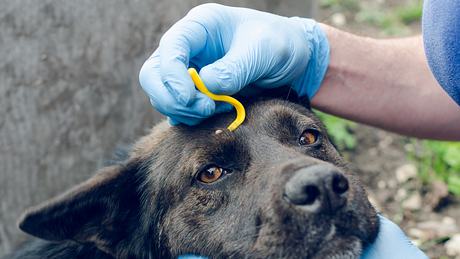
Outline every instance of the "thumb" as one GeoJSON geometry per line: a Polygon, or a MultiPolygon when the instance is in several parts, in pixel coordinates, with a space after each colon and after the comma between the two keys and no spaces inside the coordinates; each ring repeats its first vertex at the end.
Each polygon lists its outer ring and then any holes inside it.
{"type": "Polygon", "coordinates": [[[239,44],[236,42],[232,45],[229,51],[220,59],[202,68],[199,73],[206,86],[212,93],[219,94],[233,95],[238,92],[244,87],[250,83],[256,81],[261,76],[263,71],[255,66],[258,62],[254,59],[258,56],[253,54],[256,48],[250,47],[247,41],[239,44]]]}

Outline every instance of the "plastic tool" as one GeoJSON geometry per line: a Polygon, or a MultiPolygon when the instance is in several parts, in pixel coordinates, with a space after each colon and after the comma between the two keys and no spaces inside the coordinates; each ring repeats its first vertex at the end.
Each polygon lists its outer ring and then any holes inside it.
{"type": "Polygon", "coordinates": [[[213,100],[216,101],[226,102],[229,103],[235,107],[237,115],[236,118],[227,128],[229,131],[233,131],[239,127],[244,121],[246,115],[244,106],[240,102],[234,98],[230,96],[224,95],[217,95],[212,93],[208,90],[203,82],[200,77],[197,71],[193,68],[189,68],[188,71],[192,79],[198,90],[213,100]]]}

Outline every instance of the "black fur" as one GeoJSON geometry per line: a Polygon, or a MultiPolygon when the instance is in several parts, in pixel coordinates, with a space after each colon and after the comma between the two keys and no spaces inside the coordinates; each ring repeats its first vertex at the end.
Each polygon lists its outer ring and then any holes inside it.
{"type": "MultiPolygon", "coordinates": [[[[134,145],[132,151],[123,163],[104,168],[92,178],[61,196],[27,211],[20,221],[19,227],[25,232],[48,241],[36,240],[24,246],[14,254],[12,258],[169,258],[190,253],[214,257],[286,258],[327,257],[343,258],[358,257],[362,247],[374,239],[378,229],[377,217],[363,189],[328,139],[325,128],[311,111],[302,106],[281,100],[246,101],[247,121],[234,132],[224,130],[235,115],[231,113],[211,118],[196,127],[179,126],[170,128],[164,121],[134,145]],[[332,165],[347,176],[350,188],[346,206],[333,213],[311,213],[290,204],[283,199],[284,186],[296,170],[319,164],[332,165]],[[196,174],[207,165],[217,165],[232,172],[211,184],[205,184],[197,180],[196,174]],[[310,147],[299,146],[298,137],[304,130],[312,128],[320,132],[318,143],[310,147]],[[214,134],[216,129],[223,129],[221,134],[214,134]]],[[[285,92],[273,94],[279,97],[287,97],[285,92]]]]}

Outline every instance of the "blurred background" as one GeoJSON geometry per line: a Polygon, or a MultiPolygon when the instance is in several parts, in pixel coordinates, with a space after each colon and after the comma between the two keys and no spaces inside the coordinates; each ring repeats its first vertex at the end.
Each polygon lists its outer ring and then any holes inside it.
{"type": "MultiPolygon", "coordinates": [[[[153,52],[162,34],[192,7],[207,1],[155,0],[101,0],[97,1],[43,0],[0,0],[0,226],[0,257],[10,251],[27,237],[17,229],[15,223],[22,211],[55,195],[86,179],[109,160],[116,148],[128,145],[141,136],[162,117],[152,109],[138,84],[138,72],[144,60],[153,52]]],[[[359,173],[368,190],[373,204],[387,216],[403,227],[406,232],[431,258],[460,258],[460,143],[425,141],[404,137],[320,113],[338,147],[359,173]]],[[[288,16],[313,17],[317,20],[357,34],[381,38],[419,35],[422,6],[422,0],[229,0],[217,2],[235,6],[244,6],[288,16]]]]}

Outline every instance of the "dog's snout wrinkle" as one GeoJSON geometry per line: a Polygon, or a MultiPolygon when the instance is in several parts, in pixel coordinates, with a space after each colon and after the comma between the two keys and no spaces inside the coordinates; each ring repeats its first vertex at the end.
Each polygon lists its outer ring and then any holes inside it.
{"type": "Polygon", "coordinates": [[[331,214],[343,207],[346,202],[346,197],[349,187],[348,179],[335,167],[321,164],[302,168],[295,171],[293,176],[286,182],[283,196],[286,201],[309,212],[315,213],[319,213],[323,212],[331,214]]]}

